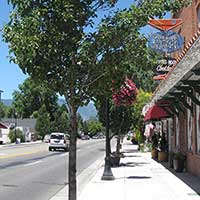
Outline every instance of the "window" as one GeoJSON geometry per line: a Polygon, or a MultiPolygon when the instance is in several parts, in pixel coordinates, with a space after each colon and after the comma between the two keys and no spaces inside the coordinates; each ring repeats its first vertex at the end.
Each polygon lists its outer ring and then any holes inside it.
{"type": "MultiPolygon", "coordinates": [[[[191,112],[188,108],[187,111],[187,138],[188,150],[192,150],[192,133],[193,129],[192,131],[193,127],[193,117],[191,112]]],[[[192,105],[192,103],[190,98],[187,98],[187,102],[191,107],[192,105]]]]}
{"type": "MultiPolygon", "coordinates": [[[[196,105],[196,131],[197,145],[197,152],[200,153],[200,106],[198,105],[196,105]]],[[[196,94],[196,98],[200,101],[200,96],[197,92],[196,94]]]]}

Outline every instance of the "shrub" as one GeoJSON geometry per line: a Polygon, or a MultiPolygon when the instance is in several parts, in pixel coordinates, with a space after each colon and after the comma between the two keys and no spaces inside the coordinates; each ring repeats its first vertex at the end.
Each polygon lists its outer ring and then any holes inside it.
{"type": "Polygon", "coordinates": [[[186,155],[183,153],[179,151],[173,154],[173,158],[176,160],[180,159],[181,160],[186,160],[186,155]]]}
{"type": "Polygon", "coordinates": [[[9,135],[8,136],[11,141],[11,143],[16,142],[16,138],[20,138],[21,142],[25,142],[25,137],[23,133],[20,129],[16,129],[16,136],[15,134],[15,130],[14,129],[9,131],[9,135]]]}

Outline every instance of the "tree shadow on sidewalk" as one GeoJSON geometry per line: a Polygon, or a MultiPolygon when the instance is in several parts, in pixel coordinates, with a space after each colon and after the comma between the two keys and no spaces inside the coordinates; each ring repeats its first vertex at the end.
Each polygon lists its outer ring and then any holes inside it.
{"type": "Polygon", "coordinates": [[[120,163],[118,167],[133,167],[142,166],[146,164],[150,164],[147,162],[129,162],[123,163],[124,162],[120,163]]]}
{"type": "Polygon", "coordinates": [[[129,176],[127,177],[119,177],[114,179],[136,179],[134,180],[139,179],[149,179],[153,177],[147,176],[129,176]]]}
{"type": "Polygon", "coordinates": [[[124,155],[124,159],[126,157],[142,157],[139,155],[124,155]]]}
{"type": "Polygon", "coordinates": [[[153,177],[148,176],[130,176],[126,178],[129,179],[149,179],[153,177]]]}

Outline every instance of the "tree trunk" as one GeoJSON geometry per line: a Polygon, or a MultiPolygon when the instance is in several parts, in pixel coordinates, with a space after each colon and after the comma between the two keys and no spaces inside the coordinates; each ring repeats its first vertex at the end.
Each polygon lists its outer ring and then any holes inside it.
{"type": "Polygon", "coordinates": [[[116,152],[117,155],[121,154],[120,153],[120,146],[121,148],[120,141],[120,136],[118,132],[117,139],[116,152]]]}
{"type": "Polygon", "coordinates": [[[109,137],[107,142],[107,146],[109,154],[110,156],[111,152],[111,143],[110,145],[111,141],[110,137],[109,137]]]}
{"type": "Polygon", "coordinates": [[[77,192],[76,175],[76,150],[77,146],[76,142],[77,138],[77,108],[76,110],[75,106],[72,106],[70,110],[70,126],[71,124],[70,139],[69,156],[69,161],[68,174],[68,178],[69,190],[68,194],[69,196],[68,200],[76,200],[77,198],[77,192]]]}

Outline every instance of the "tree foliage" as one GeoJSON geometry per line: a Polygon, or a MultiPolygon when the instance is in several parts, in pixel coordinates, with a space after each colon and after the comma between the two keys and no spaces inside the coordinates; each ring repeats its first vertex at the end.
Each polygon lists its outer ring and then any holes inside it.
{"type": "Polygon", "coordinates": [[[25,142],[25,136],[21,130],[19,129],[15,129],[17,130],[12,129],[11,131],[10,129],[8,136],[11,142],[12,143],[16,142],[16,138],[19,138],[21,142],[25,142]]]}
{"type": "Polygon", "coordinates": [[[7,108],[1,101],[0,103],[0,119],[5,117],[7,112],[7,108]]]}
{"type": "Polygon", "coordinates": [[[143,132],[144,132],[143,127],[143,121],[142,110],[145,105],[145,104],[149,102],[150,98],[152,95],[152,93],[148,92],[143,91],[145,90],[140,89],[138,94],[137,97],[136,102],[132,107],[132,128],[134,131],[136,135],[136,138],[138,142],[139,143],[143,142],[144,137],[143,132]]]}
{"type": "Polygon", "coordinates": [[[55,92],[50,89],[43,84],[39,84],[31,79],[32,78],[28,78],[22,83],[24,84],[19,85],[19,90],[15,90],[13,94],[13,107],[15,108],[19,115],[19,117],[26,118],[27,118],[31,117],[34,112],[39,110],[44,104],[45,106],[47,111],[50,115],[51,119],[53,116],[53,114],[57,108],[57,105],[58,97],[55,92]]]}
{"type": "Polygon", "coordinates": [[[90,134],[90,136],[93,136],[97,134],[98,133],[103,131],[103,128],[102,123],[95,119],[92,119],[87,121],[88,131],[90,134]]]}
{"type": "Polygon", "coordinates": [[[41,136],[43,139],[46,134],[50,134],[51,132],[51,126],[50,117],[47,111],[46,112],[46,108],[44,104],[39,110],[38,112],[38,116],[36,120],[35,130],[36,130],[37,135],[41,136]]]}

